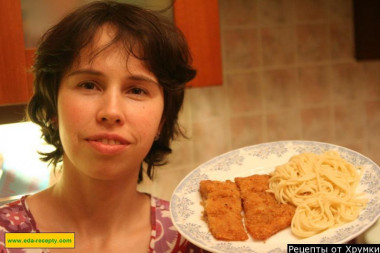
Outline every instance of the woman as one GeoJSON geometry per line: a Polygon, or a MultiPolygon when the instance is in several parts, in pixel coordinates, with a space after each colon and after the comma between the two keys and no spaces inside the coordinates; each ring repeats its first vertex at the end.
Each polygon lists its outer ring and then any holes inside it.
{"type": "MultiPolygon", "coordinates": [[[[70,251],[85,252],[184,252],[191,249],[200,250],[186,241],[175,231],[168,215],[168,203],[147,194],[139,193],[135,188],[142,179],[144,166],[148,175],[152,178],[154,166],[163,164],[165,155],[171,152],[169,145],[172,139],[181,132],[177,122],[178,112],[182,106],[185,84],[195,76],[195,70],[191,69],[189,50],[181,33],[168,22],[147,11],[129,5],[109,1],[91,3],[80,8],[67,16],[44,35],[37,50],[34,68],[35,80],[34,84],[35,92],[28,106],[29,119],[41,126],[44,139],[56,148],[51,152],[43,154],[43,159],[55,165],[61,161],[63,168],[60,180],[50,188],[0,208],[0,229],[4,232],[75,232],[75,249],[70,251]]],[[[58,252],[58,249],[42,250],[22,249],[14,252],[58,252]]],[[[4,243],[4,233],[0,233],[0,242],[4,243]]],[[[0,252],[13,252],[4,248],[0,247],[0,252]]]]}

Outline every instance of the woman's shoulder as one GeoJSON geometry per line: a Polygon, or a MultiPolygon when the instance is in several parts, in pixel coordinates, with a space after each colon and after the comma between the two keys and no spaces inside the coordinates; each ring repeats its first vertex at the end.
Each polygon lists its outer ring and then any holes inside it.
{"type": "Polygon", "coordinates": [[[25,200],[26,196],[23,196],[22,198],[6,204],[0,206],[0,252],[41,252],[37,251],[30,250],[26,251],[21,249],[8,249],[10,250],[5,249],[5,234],[9,232],[12,233],[20,233],[20,232],[24,233],[35,232],[33,224],[33,220],[27,207],[25,200]]]}
{"type": "Polygon", "coordinates": [[[9,203],[0,206],[0,231],[7,232],[22,232],[26,233],[30,232],[34,232],[33,219],[26,205],[25,198],[28,196],[24,196],[19,199],[9,203]]]}

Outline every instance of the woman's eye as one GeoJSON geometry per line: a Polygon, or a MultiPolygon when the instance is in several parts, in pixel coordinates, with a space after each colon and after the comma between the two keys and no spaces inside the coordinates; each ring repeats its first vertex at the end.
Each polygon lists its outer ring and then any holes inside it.
{"type": "Polygon", "coordinates": [[[92,82],[81,82],[79,86],[85,89],[90,89],[88,90],[94,89],[96,88],[96,84],[92,82]]]}
{"type": "Polygon", "coordinates": [[[130,93],[137,95],[141,95],[146,93],[143,89],[139,88],[132,88],[130,91],[130,93]]]}

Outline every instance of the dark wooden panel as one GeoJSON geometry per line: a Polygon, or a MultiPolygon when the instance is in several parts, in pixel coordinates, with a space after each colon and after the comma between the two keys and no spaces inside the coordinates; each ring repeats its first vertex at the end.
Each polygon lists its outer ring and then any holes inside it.
{"type": "Polygon", "coordinates": [[[26,117],[25,115],[26,105],[24,104],[21,104],[17,105],[12,105],[4,106],[0,106],[0,124],[16,123],[19,122],[24,121],[26,117]]]}
{"type": "Polygon", "coordinates": [[[380,59],[380,0],[354,0],[353,4],[354,8],[354,21],[355,51],[355,55],[356,59],[361,60],[380,59]]]}

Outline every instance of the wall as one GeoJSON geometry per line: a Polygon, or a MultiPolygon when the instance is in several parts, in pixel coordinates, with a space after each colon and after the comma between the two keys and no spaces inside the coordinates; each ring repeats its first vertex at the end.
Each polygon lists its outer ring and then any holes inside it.
{"type": "Polygon", "coordinates": [[[291,139],[313,140],[332,143],[348,147],[364,154],[380,164],[380,82],[380,61],[364,62],[356,62],[354,58],[352,0],[219,0],[220,9],[224,79],[224,85],[216,87],[188,89],[180,121],[191,140],[181,139],[173,143],[173,153],[169,158],[169,164],[157,169],[156,177],[153,182],[146,179],[141,189],[169,200],[175,187],[184,176],[203,162],[232,149],[264,142],[291,139]]]}

